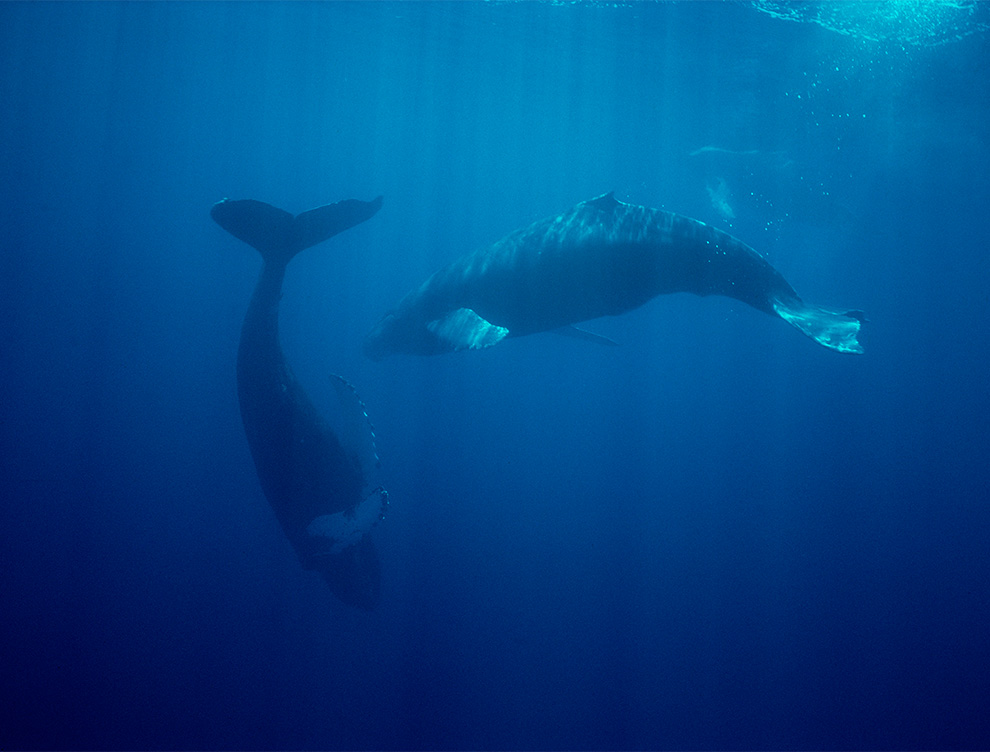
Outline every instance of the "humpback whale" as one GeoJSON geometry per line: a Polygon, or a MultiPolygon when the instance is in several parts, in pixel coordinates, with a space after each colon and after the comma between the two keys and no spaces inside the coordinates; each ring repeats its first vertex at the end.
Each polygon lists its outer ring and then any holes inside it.
{"type": "Polygon", "coordinates": [[[345,430],[359,437],[357,446],[346,445],[318,411],[293,375],[281,350],[278,328],[279,304],[286,266],[296,254],[372,217],[382,205],[381,196],[370,202],[349,199],[295,215],[256,200],[222,200],[212,207],[211,216],[220,226],[261,253],[264,263],[242,326],[237,359],[237,379],[240,413],[261,486],[286,536],[306,569],[318,571],[338,598],[348,604],[369,610],[375,607],[380,597],[380,562],[368,531],[384,514],[388,496],[382,487],[370,488],[369,478],[377,461],[372,430],[364,407],[351,386],[338,376],[331,376],[345,430]]]}
{"type": "Polygon", "coordinates": [[[620,202],[610,193],[581,203],[561,215],[544,219],[511,234],[489,247],[463,257],[442,268],[406,296],[380,320],[365,339],[365,354],[376,360],[393,353],[428,355],[490,347],[508,337],[551,331],[609,344],[610,340],[573,327],[577,324],[597,317],[627,313],[659,295],[681,292],[732,297],[790,324],[820,344],[839,352],[862,353],[857,337],[864,318],[862,310],[834,311],[805,303],[779,272],[749,246],[727,233],[696,220],[670,212],[620,202]]]}

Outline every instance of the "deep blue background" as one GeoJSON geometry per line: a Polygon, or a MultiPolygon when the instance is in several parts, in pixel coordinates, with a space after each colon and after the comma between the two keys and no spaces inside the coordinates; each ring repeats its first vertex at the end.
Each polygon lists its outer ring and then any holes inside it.
{"type": "Polygon", "coordinates": [[[846,3],[823,24],[782,20],[744,4],[689,3],[620,7],[532,4],[0,3],[0,678],[0,748],[985,748],[990,746],[990,584],[988,464],[990,64],[985,5],[846,3]],[[623,317],[587,325],[624,345],[608,349],[550,335],[511,340],[485,352],[367,362],[361,337],[397,298],[439,266],[526,224],[611,189],[619,199],[674,210],[726,228],[767,255],[808,301],[866,309],[865,356],[840,356],[736,301],[670,295],[623,317]],[[385,207],[373,220],[296,259],[289,269],[281,321],[287,356],[316,399],[329,399],[328,371],[355,383],[376,423],[392,511],[376,534],[384,565],[384,602],[371,615],[346,608],[297,563],[258,487],[236,406],[234,364],[239,327],[261,260],[209,221],[209,206],[221,197],[264,199],[294,212],[341,198],[385,194],[385,207]],[[734,218],[718,212],[708,193],[723,181],[734,218]]]}

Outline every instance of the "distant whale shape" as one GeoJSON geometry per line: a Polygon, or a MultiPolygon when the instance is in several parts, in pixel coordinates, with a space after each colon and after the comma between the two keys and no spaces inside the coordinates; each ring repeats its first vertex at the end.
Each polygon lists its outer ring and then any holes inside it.
{"type": "Polygon", "coordinates": [[[428,355],[489,347],[508,337],[552,331],[610,344],[610,340],[576,329],[573,324],[608,315],[617,315],[636,308],[658,295],[680,292],[731,297],[788,322],[821,345],[840,352],[862,353],[857,337],[864,317],[860,310],[837,312],[804,303],[784,277],[750,247],[729,234],[695,220],[666,211],[622,203],[610,193],[579,204],[562,215],[545,219],[513,233],[488,248],[463,257],[441,269],[405,297],[368,333],[364,352],[375,360],[394,353],[428,355]]]}
{"type": "Polygon", "coordinates": [[[347,200],[310,210],[295,217],[266,203],[252,200],[223,200],[212,207],[211,216],[224,229],[261,252],[264,264],[242,327],[237,363],[237,381],[241,416],[262,489],[305,569],[318,570],[336,596],[347,604],[370,610],[378,604],[381,588],[380,563],[368,531],[383,516],[388,496],[381,487],[369,489],[368,477],[377,463],[373,433],[363,406],[352,387],[339,377],[331,376],[344,423],[357,439],[358,446],[346,446],[320,415],[286,363],[279,341],[278,324],[279,304],[286,265],[298,253],[372,217],[382,205],[381,196],[371,202],[347,200]]]}
{"type": "Polygon", "coordinates": [[[724,178],[718,177],[715,185],[710,184],[706,186],[707,191],[713,207],[725,220],[731,220],[736,218],[735,212],[729,201],[731,196],[731,192],[724,178]]]}

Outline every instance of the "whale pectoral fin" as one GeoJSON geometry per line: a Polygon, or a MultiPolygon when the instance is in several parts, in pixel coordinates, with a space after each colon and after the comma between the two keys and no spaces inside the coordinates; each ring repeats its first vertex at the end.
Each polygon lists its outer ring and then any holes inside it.
{"type": "Polygon", "coordinates": [[[330,379],[338,399],[333,408],[328,410],[325,418],[360,474],[366,486],[372,484],[381,466],[375,442],[375,431],[370,419],[365,405],[351,384],[336,374],[330,374],[330,379]]]}
{"type": "Polygon", "coordinates": [[[355,544],[380,521],[384,519],[388,506],[388,495],[384,488],[379,486],[353,508],[331,514],[318,516],[310,522],[306,529],[307,541],[307,550],[302,558],[304,567],[308,569],[318,568],[320,560],[341,553],[355,544]]]}
{"type": "Polygon", "coordinates": [[[495,325],[482,318],[471,309],[461,308],[449,313],[441,319],[429,322],[426,327],[437,339],[441,345],[441,351],[451,352],[469,349],[483,349],[496,344],[508,335],[509,329],[495,325]]]}
{"type": "Polygon", "coordinates": [[[584,330],[574,326],[564,326],[550,331],[556,334],[607,346],[618,346],[619,343],[607,337],[584,330]]]}
{"type": "Polygon", "coordinates": [[[866,319],[862,311],[854,310],[843,312],[836,312],[799,302],[788,304],[776,300],[773,307],[778,315],[793,326],[823,346],[840,352],[855,353],[862,353],[863,349],[857,338],[862,324],[866,319]]]}

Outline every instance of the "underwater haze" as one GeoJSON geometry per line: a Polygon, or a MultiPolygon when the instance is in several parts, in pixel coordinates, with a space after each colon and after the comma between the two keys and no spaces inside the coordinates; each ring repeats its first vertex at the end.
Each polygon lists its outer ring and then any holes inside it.
{"type": "Polygon", "coordinates": [[[0,355],[0,749],[985,749],[990,747],[990,389],[990,76],[990,3],[884,1],[859,3],[713,2],[0,3],[0,355]],[[612,190],[618,200],[678,212],[730,233],[757,250],[810,302],[865,312],[861,355],[833,352],[735,299],[678,293],[581,326],[620,344],[617,348],[548,333],[508,339],[485,350],[369,360],[362,342],[381,316],[437,269],[516,230],[612,190]],[[382,566],[380,603],[370,612],[343,603],[295,556],[262,492],[237,408],[237,340],[262,259],[211,221],[209,208],[222,198],[262,200],[293,213],[348,198],[382,196],[377,216],[299,255],[286,269],[280,331],[287,360],[317,406],[333,406],[332,373],[355,385],[374,425],[389,511],[372,533],[382,566]]]}

